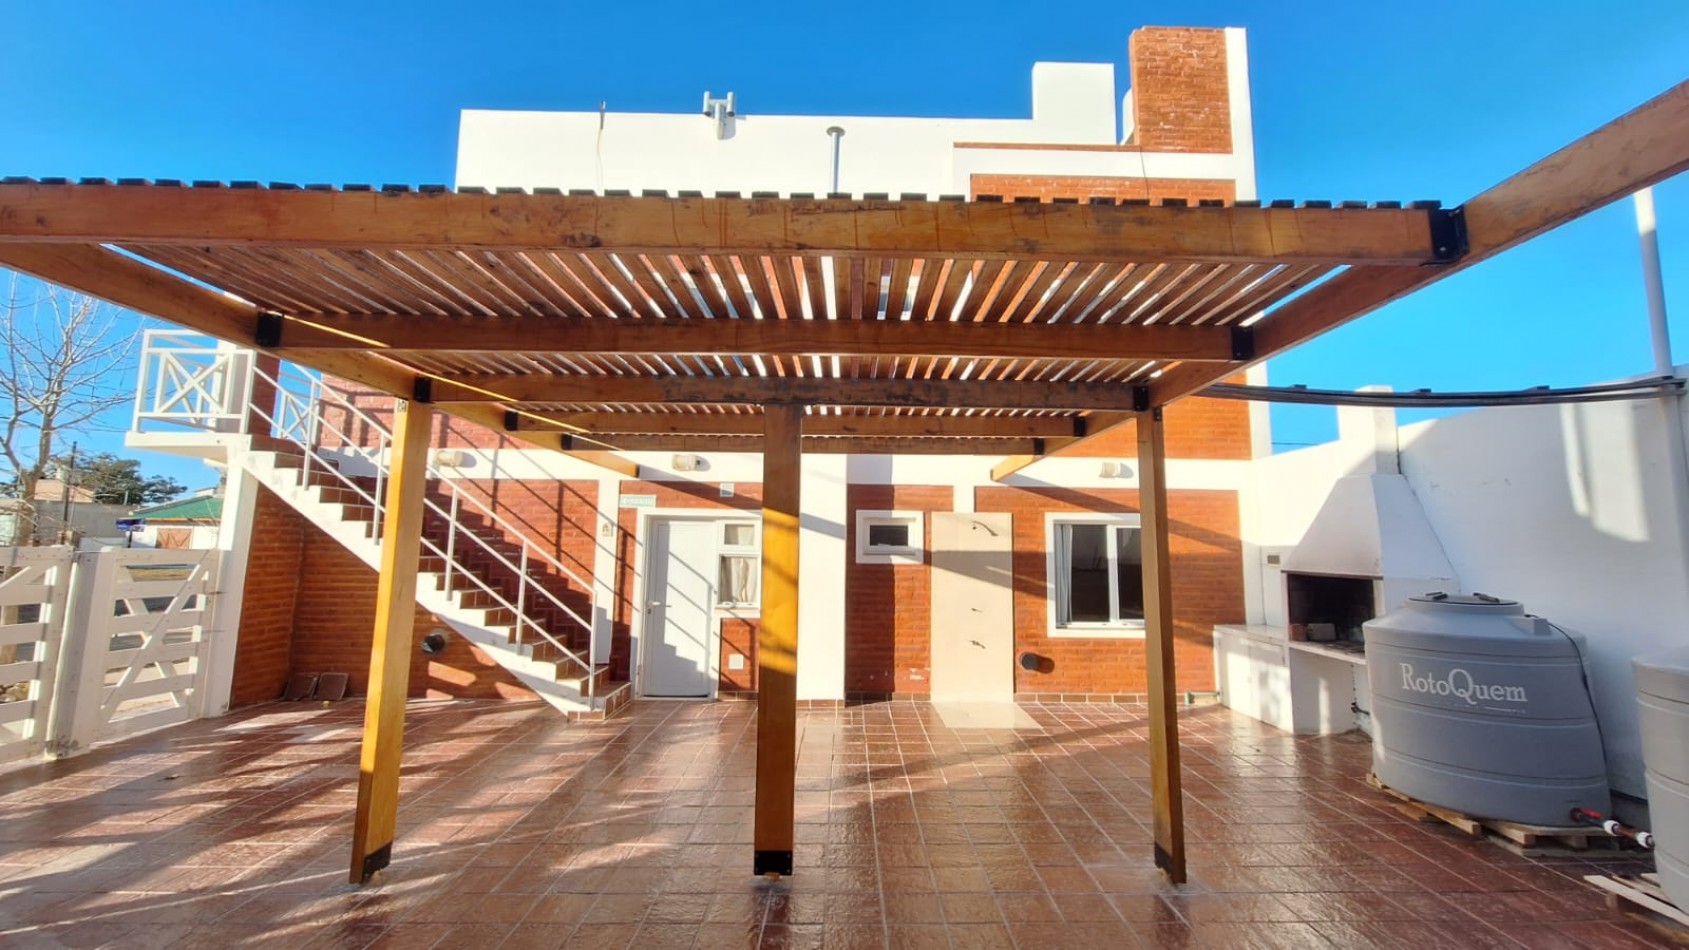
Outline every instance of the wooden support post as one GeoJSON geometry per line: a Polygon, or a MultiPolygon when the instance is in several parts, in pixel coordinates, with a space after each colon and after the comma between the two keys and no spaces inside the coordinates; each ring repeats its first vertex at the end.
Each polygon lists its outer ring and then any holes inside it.
{"type": "Polygon", "coordinates": [[[383,523],[380,568],[350,872],[351,883],[360,884],[390,863],[397,816],[402,741],[417,591],[416,572],[420,553],[427,454],[433,413],[431,405],[402,399],[397,404],[383,523]]]}
{"type": "Polygon", "coordinates": [[[753,873],[791,875],[793,868],[793,848],[795,827],[796,699],[802,405],[769,405],[765,407],[761,620],[758,639],[758,701],[753,873]]]}
{"type": "Polygon", "coordinates": [[[1136,413],[1140,478],[1140,501],[1149,701],[1152,807],[1155,864],[1166,871],[1172,883],[1184,883],[1186,879],[1180,756],[1176,710],[1176,680],[1165,466],[1164,428],[1161,408],[1136,413]]]}

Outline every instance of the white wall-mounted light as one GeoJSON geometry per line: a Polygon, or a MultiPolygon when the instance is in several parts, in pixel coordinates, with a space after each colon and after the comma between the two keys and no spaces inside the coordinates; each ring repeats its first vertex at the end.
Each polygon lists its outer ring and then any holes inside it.
{"type": "Polygon", "coordinates": [[[1133,475],[1134,471],[1130,465],[1126,463],[1112,460],[1106,460],[1101,463],[1100,476],[1106,478],[1127,478],[1133,475]]]}
{"type": "Polygon", "coordinates": [[[690,454],[676,454],[671,457],[671,467],[674,471],[683,472],[703,471],[708,469],[708,462],[704,457],[690,454]]]}
{"type": "Polygon", "coordinates": [[[443,449],[435,452],[433,457],[435,465],[446,468],[461,468],[470,466],[473,457],[468,452],[456,449],[443,449]]]}

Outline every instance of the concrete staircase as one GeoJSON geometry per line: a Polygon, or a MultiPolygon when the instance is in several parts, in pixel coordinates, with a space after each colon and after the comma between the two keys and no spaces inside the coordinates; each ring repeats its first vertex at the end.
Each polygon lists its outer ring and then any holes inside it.
{"type": "MultiPolygon", "coordinates": [[[[439,492],[437,480],[430,487],[417,580],[417,605],[442,618],[458,634],[472,642],[525,685],[575,721],[603,720],[623,710],[632,698],[631,683],[610,681],[608,665],[588,666],[591,604],[560,575],[532,557],[533,542],[509,537],[511,532],[439,492]]],[[[278,451],[248,451],[241,456],[244,469],[372,568],[379,569],[378,480],[374,475],[348,476],[318,453],[307,459],[303,449],[288,445],[278,451]]]]}

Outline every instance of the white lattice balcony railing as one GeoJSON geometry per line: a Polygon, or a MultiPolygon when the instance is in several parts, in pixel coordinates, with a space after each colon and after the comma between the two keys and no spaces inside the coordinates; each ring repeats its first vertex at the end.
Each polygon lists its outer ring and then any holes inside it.
{"type": "Polygon", "coordinates": [[[132,432],[201,432],[223,434],[244,433],[252,392],[254,352],[192,331],[154,329],[144,333],[132,432]]]}

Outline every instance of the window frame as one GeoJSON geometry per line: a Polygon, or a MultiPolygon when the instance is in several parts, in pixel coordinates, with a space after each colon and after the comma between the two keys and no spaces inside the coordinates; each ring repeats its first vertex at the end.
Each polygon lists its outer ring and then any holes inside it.
{"type": "Polygon", "coordinates": [[[1138,513],[1051,512],[1046,514],[1045,551],[1046,573],[1045,593],[1047,621],[1047,635],[1053,638],[1086,638],[1141,639],[1146,635],[1145,621],[1140,619],[1119,619],[1102,622],[1063,622],[1061,606],[1057,599],[1057,548],[1060,525],[1101,525],[1109,529],[1107,533],[1111,614],[1119,615],[1118,565],[1118,528],[1129,528],[1139,532],[1141,545],[1142,519],[1138,513]]]}
{"type": "Polygon", "coordinates": [[[855,514],[855,562],[861,564],[924,564],[924,528],[925,512],[910,510],[885,510],[859,509],[855,514]],[[869,527],[887,524],[906,525],[909,532],[909,544],[901,546],[869,545],[869,527]]]}
{"type": "Polygon", "coordinates": [[[761,570],[761,521],[757,518],[728,518],[716,521],[715,554],[716,579],[715,602],[712,609],[718,611],[755,611],[759,613],[762,591],[760,576],[761,570]],[[729,557],[747,557],[752,560],[753,570],[758,576],[756,586],[756,599],[749,602],[726,601],[721,586],[721,572],[724,560],[729,557]],[[727,530],[733,526],[749,526],[753,530],[750,544],[736,545],[726,543],[727,530]]]}

